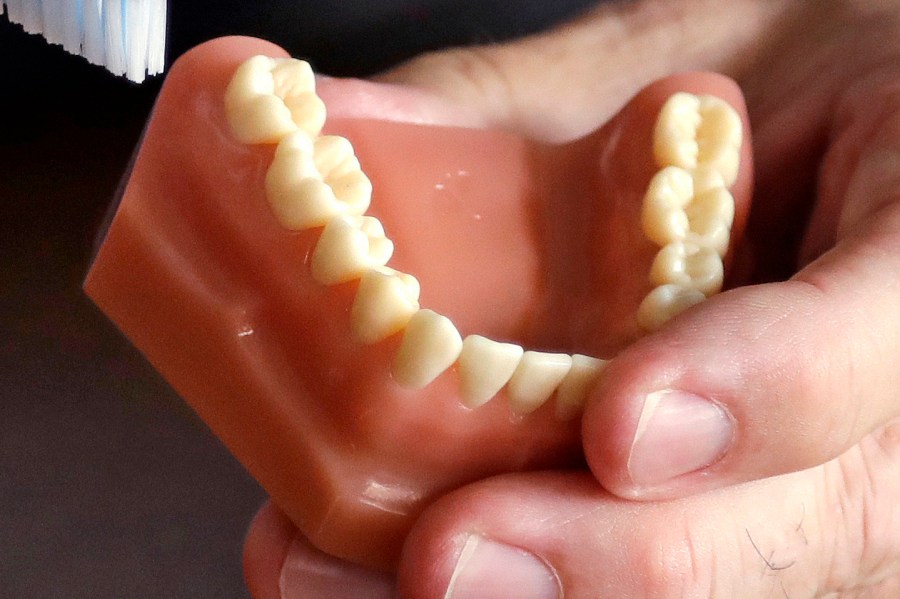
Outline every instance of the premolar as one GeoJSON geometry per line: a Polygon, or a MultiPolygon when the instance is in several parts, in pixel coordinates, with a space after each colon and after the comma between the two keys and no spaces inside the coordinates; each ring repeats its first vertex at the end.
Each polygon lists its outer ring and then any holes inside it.
{"type": "Polygon", "coordinates": [[[690,223],[685,209],[694,196],[694,184],[692,174],[679,167],[670,166],[662,169],[650,180],[642,208],[642,227],[647,238],[661,246],[684,239],[690,230],[690,223]]]}
{"type": "Polygon", "coordinates": [[[377,218],[365,216],[339,216],[330,220],[323,230],[313,253],[311,261],[311,271],[314,279],[323,285],[331,285],[359,279],[369,269],[385,265],[393,253],[393,244],[385,235],[383,227],[377,218]]]}
{"type": "Polygon", "coordinates": [[[653,331],[658,329],[669,320],[683,311],[705,300],[706,296],[699,290],[675,284],[665,284],[655,288],[645,297],[638,309],[637,319],[640,326],[649,331],[653,331]]]}
{"type": "Polygon", "coordinates": [[[708,296],[718,292],[721,288],[724,275],[724,270],[721,256],[712,248],[702,246],[692,242],[685,242],[677,241],[664,246],[657,254],[651,267],[650,278],[651,282],[657,286],[668,284],[674,284],[695,289],[708,296]]]}
{"type": "Polygon", "coordinates": [[[417,280],[410,275],[385,267],[378,269],[369,269],[362,275],[351,311],[351,323],[354,334],[361,342],[369,344],[378,342],[402,330],[419,308],[418,302],[420,287],[417,280]]]}

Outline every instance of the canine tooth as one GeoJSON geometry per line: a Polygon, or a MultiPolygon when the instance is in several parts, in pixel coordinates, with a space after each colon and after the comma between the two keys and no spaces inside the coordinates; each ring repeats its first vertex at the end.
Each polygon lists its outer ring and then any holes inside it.
{"type": "Polygon", "coordinates": [[[691,242],[679,242],[670,243],[662,248],[657,254],[651,267],[650,276],[651,282],[655,285],[675,284],[696,289],[708,297],[721,289],[724,275],[724,270],[721,257],[717,251],[711,248],[701,246],[691,242]]]}
{"type": "Polygon", "coordinates": [[[654,154],[659,166],[677,166],[688,170],[703,166],[714,169],[722,176],[725,186],[730,187],[737,178],[743,134],[743,125],[737,112],[726,102],[720,98],[709,95],[697,96],[683,91],[671,96],[661,108],[654,132],[654,154]]]}
{"type": "Polygon", "coordinates": [[[524,350],[519,346],[514,344],[497,342],[479,335],[470,335],[464,340],[459,360],[459,369],[461,392],[464,405],[473,408],[479,407],[494,397],[511,378],[523,355],[524,350]]]}
{"type": "Polygon", "coordinates": [[[358,170],[346,172],[336,179],[321,171],[316,160],[316,145],[302,132],[296,132],[287,136],[279,143],[266,177],[266,191],[272,209],[282,226],[291,230],[300,230],[323,226],[334,217],[343,214],[358,216],[366,213],[371,199],[371,184],[366,176],[359,169],[359,163],[351,156],[358,170]]]}
{"type": "Polygon", "coordinates": [[[723,257],[727,251],[735,212],[735,205],[733,197],[724,187],[716,187],[697,195],[685,211],[688,218],[690,229],[689,239],[699,245],[714,249],[723,257]]]}
{"type": "Polygon", "coordinates": [[[224,99],[226,116],[236,137],[245,144],[276,143],[285,136],[299,129],[311,137],[318,135],[325,121],[325,106],[315,93],[315,78],[309,65],[301,60],[255,56],[244,62],[237,70],[226,90],[224,99]]]}
{"type": "Polygon", "coordinates": [[[507,386],[507,393],[512,411],[518,414],[527,414],[537,409],[550,397],[569,371],[573,361],[571,355],[531,351],[527,351],[523,355],[507,386]]]}
{"type": "Polygon", "coordinates": [[[693,197],[693,179],[689,171],[676,167],[666,167],[656,173],[649,183],[642,207],[642,223],[644,232],[647,238],[661,246],[686,237],[689,231],[689,221],[685,209],[693,197]]]}
{"type": "Polygon", "coordinates": [[[675,284],[665,284],[655,288],[645,297],[638,309],[637,318],[639,325],[647,330],[653,331],[658,329],[670,319],[690,307],[703,301],[706,297],[698,290],[675,284]]]}
{"type": "Polygon", "coordinates": [[[412,389],[420,389],[425,387],[453,364],[459,356],[463,345],[461,337],[453,323],[446,317],[426,309],[421,309],[415,313],[407,324],[401,344],[392,366],[392,375],[399,385],[412,389]]]}
{"type": "Polygon", "coordinates": [[[369,344],[378,342],[403,329],[412,317],[419,309],[419,288],[418,281],[410,275],[384,268],[378,269],[370,269],[363,274],[351,309],[351,323],[354,334],[361,342],[369,344]]]}
{"type": "Polygon", "coordinates": [[[608,363],[607,361],[575,353],[572,357],[572,366],[559,386],[556,393],[556,415],[559,420],[570,420],[576,417],[582,412],[587,395],[602,371],[608,363]]]}
{"type": "Polygon", "coordinates": [[[389,260],[393,250],[393,243],[384,236],[384,229],[375,217],[337,216],[328,222],[323,231],[313,252],[311,262],[311,271],[315,280],[325,285],[331,285],[360,278],[366,270],[383,265],[389,260]]]}

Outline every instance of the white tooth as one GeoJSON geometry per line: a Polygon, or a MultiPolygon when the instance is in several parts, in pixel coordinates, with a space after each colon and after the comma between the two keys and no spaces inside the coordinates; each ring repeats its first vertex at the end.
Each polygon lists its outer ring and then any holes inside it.
{"type": "Polygon", "coordinates": [[[357,167],[357,171],[347,171],[336,180],[332,177],[323,175],[316,162],[315,146],[303,132],[295,132],[282,140],[279,144],[266,177],[267,196],[274,212],[282,226],[291,230],[300,230],[323,226],[334,217],[342,214],[361,215],[367,210],[371,197],[371,184],[358,168],[359,164],[352,155],[352,146],[350,156],[357,167]]]}
{"type": "Polygon", "coordinates": [[[463,343],[458,331],[449,319],[430,310],[422,309],[415,313],[407,324],[401,344],[392,366],[392,377],[402,386],[412,389],[420,389],[426,386],[452,365],[460,355],[463,343]]]}
{"type": "Polygon", "coordinates": [[[714,168],[724,179],[725,187],[731,187],[737,179],[740,160],[740,150],[743,139],[743,126],[740,116],[727,102],[715,96],[705,95],[700,97],[699,111],[702,120],[697,131],[698,153],[698,165],[714,168]]]}
{"type": "Polygon", "coordinates": [[[714,249],[723,257],[727,251],[730,238],[730,233],[735,213],[735,205],[733,197],[724,187],[716,187],[697,195],[685,211],[689,221],[690,231],[688,238],[696,244],[714,249]]]}
{"type": "Polygon", "coordinates": [[[320,136],[314,141],[316,167],[323,176],[340,175],[350,171],[360,170],[360,165],[354,154],[354,150],[350,141],[341,136],[320,136]]]}
{"type": "Polygon", "coordinates": [[[419,285],[417,280],[410,275],[383,267],[368,270],[362,275],[351,311],[351,322],[354,333],[361,342],[369,344],[378,342],[403,329],[419,308],[419,285]]]}
{"type": "Polygon", "coordinates": [[[708,297],[720,290],[723,282],[724,270],[721,257],[714,249],[700,246],[691,242],[672,242],[661,249],[657,254],[651,267],[650,280],[655,285],[675,284],[685,287],[696,289],[708,297]]]}
{"type": "Polygon", "coordinates": [[[518,414],[527,414],[537,409],[553,394],[572,366],[572,356],[565,354],[559,354],[531,351],[526,351],[507,385],[507,393],[512,411],[518,414]]]}
{"type": "Polygon", "coordinates": [[[464,340],[459,361],[459,369],[461,392],[464,405],[473,408],[479,407],[494,397],[509,380],[521,360],[524,351],[519,345],[497,342],[479,335],[470,335],[464,340]]]}
{"type": "Polygon", "coordinates": [[[702,165],[692,171],[691,174],[693,179],[694,191],[695,196],[699,195],[714,188],[725,188],[725,183],[723,177],[716,169],[702,165]]]}
{"type": "Polygon", "coordinates": [[[737,112],[726,102],[720,98],[708,95],[697,96],[689,93],[681,92],[672,95],[661,108],[654,131],[654,153],[659,166],[676,166],[690,170],[702,166],[716,170],[722,177],[726,188],[730,187],[737,178],[743,134],[741,120],[737,112]]]}
{"type": "Polygon", "coordinates": [[[369,269],[384,265],[389,260],[393,250],[393,243],[384,236],[384,232],[380,222],[375,217],[338,216],[329,221],[323,230],[313,253],[311,261],[311,271],[315,280],[325,285],[331,285],[349,281],[359,278],[369,269]]]}
{"type": "Polygon", "coordinates": [[[226,90],[224,100],[226,116],[236,137],[247,144],[276,143],[287,135],[299,129],[311,137],[318,135],[325,120],[325,106],[315,93],[315,80],[309,65],[301,60],[255,56],[244,62],[237,70],[226,90]]]}
{"type": "Polygon", "coordinates": [[[705,297],[700,291],[674,284],[667,284],[655,288],[645,297],[638,309],[637,319],[640,326],[649,331],[657,330],[670,319],[686,309],[703,301],[705,297]]]}
{"type": "Polygon", "coordinates": [[[693,179],[689,171],[676,167],[666,167],[659,171],[651,180],[644,198],[642,209],[642,225],[646,237],[662,247],[672,241],[684,239],[689,231],[689,223],[685,208],[690,202],[693,196],[693,179]]]}
{"type": "Polygon", "coordinates": [[[556,415],[558,419],[563,421],[570,420],[581,414],[588,393],[591,389],[602,371],[609,362],[580,354],[573,354],[571,367],[557,390],[556,397],[556,415]]]}

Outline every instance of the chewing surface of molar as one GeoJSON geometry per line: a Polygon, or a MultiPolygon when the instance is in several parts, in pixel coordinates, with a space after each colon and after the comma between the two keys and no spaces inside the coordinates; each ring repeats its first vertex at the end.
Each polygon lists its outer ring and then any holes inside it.
{"type": "Polygon", "coordinates": [[[405,329],[402,341],[392,365],[392,375],[396,382],[402,386],[413,390],[424,388],[454,363],[460,355],[463,344],[462,338],[453,323],[446,317],[426,309],[421,309],[412,316],[405,329]]]}
{"type": "Polygon", "coordinates": [[[729,246],[731,229],[733,223],[735,211],[734,199],[730,192],[722,187],[713,187],[703,192],[696,193],[692,202],[686,207],[685,212],[688,218],[690,231],[687,237],[696,244],[713,249],[721,256],[725,255],[729,246]]]}
{"type": "Polygon", "coordinates": [[[685,287],[696,289],[708,297],[721,289],[724,276],[724,269],[721,257],[715,249],[699,245],[690,241],[686,242],[677,241],[664,246],[657,254],[651,267],[650,280],[655,285],[675,284],[685,287]]]}
{"type": "Polygon", "coordinates": [[[418,300],[420,291],[418,281],[410,275],[383,267],[379,269],[369,269],[362,275],[351,310],[351,324],[353,332],[361,342],[369,344],[378,342],[403,329],[419,308],[418,300]]]}
{"type": "Polygon", "coordinates": [[[645,236],[658,245],[663,246],[671,242],[684,239],[689,234],[690,224],[685,209],[694,196],[693,178],[689,172],[679,167],[669,166],[657,172],[651,180],[646,191],[642,207],[642,224],[645,236]]]}
{"type": "Polygon", "coordinates": [[[326,225],[333,217],[345,214],[357,216],[364,214],[370,204],[372,187],[369,179],[364,175],[348,141],[342,138],[331,136],[320,137],[313,141],[303,132],[296,132],[287,136],[279,143],[265,181],[268,200],[281,225],[290,230],[302,230],[326,225]],[[336,160],[336,148],[344,150],[336,160]]]}
{"type": "Polygon", "coordinates": [[[360,278],[369,269],[385,265],[393,253],[393,243],[385,237],[383,227],[377,218],[365,216],[339,216],[330,220],[324,228],[313,252],[311,260],[311,271],[314,279],[321,284],[330,285],[351,281],[360,278]]]}
{"type": "Polygon", "coordinates": [[[659,166],[677,166],[690,171],[701,166],[717,171],[721,175],[725,187],[729,187],[736,181],[740,159],[740,149],[743,137],[743,127],[739,115],[727,102],[714,96],[704,95],[698,96],[689,93],[679,92],[671,96],[662,107],[654,131],[654,153],[659,166]]]}
{"type": "Polygon", "coordinates": [[[645,297],[638,309],[637,319],[640,326],[649,331],[657,330],[670,319],[690,307],[703,301],[707,297],[699,290],[675,284],[665,284],[655,288],[645,297]]]}
{"type": "Polygon", "coordinates": [[[557,418],[564,421],[573,419],[582,413],[587,395],[599,377],[602,371],[608,363],[607,361],[580,354],[573,354],[571,367],[556,391],[556,406],[555,413],[557,418]]]}
{"type": "Polygon", "coordinates": [[[248,144],[265,143],[277,143],[285,136],[299,129],[312,138],[318,135],[325,121],[325,106],[315,92],[315,78],[309,65],[300,60],[256,56],[241,64],[225,91],[225,113],[234,134],[241,141],[248,144]]]}
{"type": "Polygon", "coordinates": [[[527,414],[535,410],[547,401],[563,380],[572,366],[572,356],[566,354],[531,351],[526,351],[507,385],[507,393],[510,407],[515,414],[527,414]]]}
{"type": "Polygon", "coordinates": [[[463,404],[471,408],[478,408],[496,395],[510,379],[517,367],[524,353],[523,348],[515,344],[498,342],[479,335],[470,335],[464,340],[459,362],[460,388],[463,404]]]}

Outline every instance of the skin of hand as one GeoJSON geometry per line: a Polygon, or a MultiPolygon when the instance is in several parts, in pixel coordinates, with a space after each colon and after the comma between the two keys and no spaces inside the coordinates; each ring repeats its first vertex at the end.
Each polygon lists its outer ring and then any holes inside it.
{"type": "Polygon", "coordinates": [[[893,0],[645,0],[601,5],[574,23],[509,45],[457,49],[422,56],[381,77],[383,81],[414,86],[468,108],[476,124],[503,127],[549,141],[570,141],[600,126],[640,87],[663,75],[684,70],[713,70],[736,78],[746,94],[754,137],[757,186],[745,242],[738,250],[732,289],[689,311],[624,351],[611,363],[583,418],[584,451],[591,471],[515,474],[488,479],[451,493],[426,511],[407,541],[397,579],[339,562],[308,547],[274,506],[263,508],[250,530],[244,555],[249,590],[259,599],[314,597],[494,598],[695,597],[729,598],[898,597],[900,593],[900,130],[900,2],[893,0]]]}

